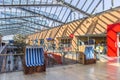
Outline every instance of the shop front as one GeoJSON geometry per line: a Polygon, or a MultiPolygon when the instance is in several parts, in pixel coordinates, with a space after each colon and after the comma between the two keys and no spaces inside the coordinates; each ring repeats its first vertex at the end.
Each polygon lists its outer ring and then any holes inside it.
{"type": "Polygon", "coordinates": [[[107,30],[107,46],[108,50],[107,55],[110,57],[119,57],[120,55],[120,23],[115,23],[117,24],[108,25],[107,30]]]}
{"type": "Polygon", "coordinates": [[[55,40],[52,38],[46,38],[47,41],[46,45],[48,50],[55,50],[56,46],[55,48],[56,44],[55,46],[55,40]]]}
{"type": "Polygon", "coordinates": [[[96,52],[101,52],[101,54],[106,54],[106,35],[104,34],[100,34],[102,35],[92,35],[82,36],[78,36],[77,39],[77,47],[79,50],[80,51],[84,52],[82,51],[84,51],[84,47],[87,45],[92,45],[93,46],[95,51],[97,50],[95,49],[99,46],[100,47],[103,47],[101,51],[99,47],[99,49],[100,50],[96,52]]]}

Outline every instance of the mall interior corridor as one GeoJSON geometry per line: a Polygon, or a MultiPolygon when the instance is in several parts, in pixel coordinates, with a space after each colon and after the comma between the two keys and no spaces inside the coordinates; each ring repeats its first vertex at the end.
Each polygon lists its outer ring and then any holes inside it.
{"type": "Polygon", "coordinates": [[[0,80],[120,80],[120,0],[0,0],[0,80]]]}
{"type": "Polygon", "coordinates": [[[120,59],[118,58],[111,58],[107,61],[103,60],[101,61],[99,61],[95,64],[88,65],[76,64],[72,65],[60,66],[52,68],[47,68],[47,71],[42,73],[37,73],[29,75],[23,75],[25,74],[21,71],[22,72],[18,72],[6,73],[0,74],[0,80],[120,80],[120,59]]]}

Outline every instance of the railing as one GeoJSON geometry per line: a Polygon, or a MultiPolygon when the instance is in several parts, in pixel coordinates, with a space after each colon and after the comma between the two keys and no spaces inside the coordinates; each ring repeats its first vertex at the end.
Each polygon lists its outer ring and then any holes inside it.
{"type": "Polygon", "coordinates": [[[79,52],[75,51],[73,51],[67,50],[69,51],[65,50],[58,50],[54,49],[56,50],[50,49],[52,50],[48,49],[49,50],[45,52],[46,64],[47,67],[51,67],[59,65],[60,67],[60,65],[64,65],[75,64],[79,62],[79,52]]]}
{"type": "Polygon", "coordinates": [[[21,53],[19,54],[0,54],[0,73],[9,72],[19,71],[23,70],[22,63],[23,58],[23,54],[21,53]]]}
{"type": "MultiPolygon", "coordinates": [[[[51,49],[53,50],[49,50],[46,52],[45,50],[45,56],[46,66],[49,67],[59,66],[72,64],[76,64],[79,60],[79,52],[73,51],[59,50],[54,49],[56,50],[51,49]]],[[[23,62],[22,64],[24,55],[25,54],[21,53],[17,54],[19,53],[14,54],[16,53],[3,53],[5,54],[0,54],[0,73],[4,73],[11,72],[19,71],[23,70],[23,62]]]]}

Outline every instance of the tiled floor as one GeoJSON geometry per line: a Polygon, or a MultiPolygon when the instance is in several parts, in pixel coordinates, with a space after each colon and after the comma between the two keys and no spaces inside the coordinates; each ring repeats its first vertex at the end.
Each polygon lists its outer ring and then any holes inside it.
{"type": "Polygon", "coordinates": [[[109,59],[111,60],[106,62],[102,61],[95,63],[97,64],[85,65],[79,64],[71,65],[56,67],[51,68],[47,68],[47,71],[42,73],[38,73],[30,75],[24,75],[23,72],[18,72],[8,73],[0,74],[0,80],[120,80],[120,66],[119,59],[113,58],[115,59],[109,59]]]}

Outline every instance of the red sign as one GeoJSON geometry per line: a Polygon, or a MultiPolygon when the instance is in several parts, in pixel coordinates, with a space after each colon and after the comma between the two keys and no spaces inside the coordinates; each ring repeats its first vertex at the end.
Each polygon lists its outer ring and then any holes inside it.
{"type": "Polygon", "coordinates": [[[72,38],[74,37],[74,34],[70,34],[69,37],[72,38]]]}
{"type": "Polygon", "coordinates": [[[120,32],[120,23],[115,24],[109,25],[108,24],[107,31],[107,55],[111,57],[116,57],[117,56],[117,52],[118,46],[116,45],[117,43],[117,33],[120,32]]]}

